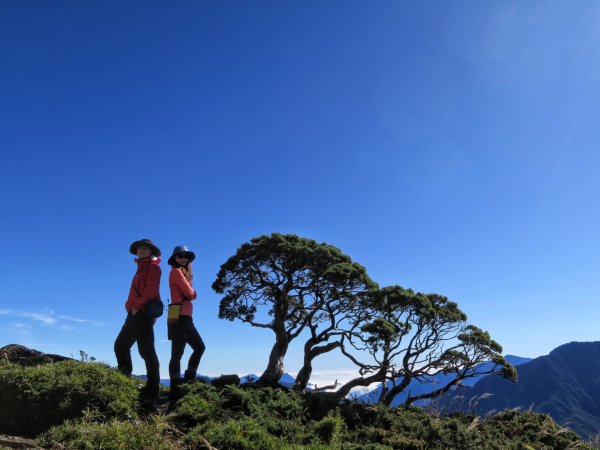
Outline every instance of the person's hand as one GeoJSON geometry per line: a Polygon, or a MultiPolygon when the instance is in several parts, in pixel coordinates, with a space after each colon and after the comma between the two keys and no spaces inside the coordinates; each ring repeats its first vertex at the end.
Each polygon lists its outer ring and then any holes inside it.
{"type": "Polygon", "coordinates": [[[131,311],[132,316],[137,314],[137,313],[139,310],[135,308],[132,308],[131,311]]]}

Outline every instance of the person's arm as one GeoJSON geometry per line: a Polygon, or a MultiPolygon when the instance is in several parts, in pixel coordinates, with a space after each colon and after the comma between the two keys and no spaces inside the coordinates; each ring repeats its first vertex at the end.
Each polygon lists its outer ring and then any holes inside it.
{"type": "Polygon", "coordinates": [[[181,270],[173,270],[173,276],[172,281],[175,286],[180,289],[186,299],[191,300],[196,298],[197,294],[185,277],[181,270]]]}

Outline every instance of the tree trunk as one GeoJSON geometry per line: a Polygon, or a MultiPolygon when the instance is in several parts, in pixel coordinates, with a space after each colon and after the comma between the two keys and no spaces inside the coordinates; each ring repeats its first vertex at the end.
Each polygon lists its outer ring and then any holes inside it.
{"type": "Polygon", "coordinates": [[[276,340],[271,351],[267,368],[261,376],[259,381],[272,385],[276,385],[284,372],[284,358],[287,352],[289,344],[289,339],[285,325],[285,315],[287,311],[287,295],[285,290],[280,297],[274,309],[274,317],[273,330],[276,336],[276,340]]]}
{"type": "Polygon", "coordinates": [[[320,394],[325,397],[334,399],[341,400],[347,396],[354,387],[363,386],[368,386],[373,383],[380,382],[385,380],[386,371],[385,369],[381,369],[373,375],[366,377],[359,377],[349,381],[341,387],[337,391],[328,393],[320,394]]]}
{"type": "Polygon", "coordinates": [[[303,366],[296,377],[293,389],[301,392],[305,391],[308,383],[312,374],[313,367],[312,366],[312,361],[318,356],[324,353],[326,353],[336,348],[341,346],[341,342],[334,342],[318,347],[316,346],[317,342],[311,339],[305,344],[304,355],[304,362],[303,366]]]}
{"type": "Polygon", "coordinates": [[[305,351],[303,367],[300,370],[296,377],[294,385],[292,390],[299,391],[304,391],[310,379],[312,372],[312,359],[309,353],[305,351]]]}
{"type": "Polygon", "coordinates": [[[382,403],[389,390],[387,377],[386,379],[385,378],[381,383],[381,392],[378,400],[377,403],[382,403]]]}
{"type": "Polygon", "coordinates": [[[394,398],[401,392],[411,383],[412,377],[405,375],[401,383],[392,387],[387,393],[383,399],[383,405],[390,406],[394,398]]]}
{"type": "Polygon", "coordinates": [[[276,341],[272,348],[269,358],[268,366],[261,376],[259,380],[268,384],[275,385],[278,383],[284,372],[284,358],[287,352],[289,344],[287,335],[285,332],[276,334],[276,341]]]}

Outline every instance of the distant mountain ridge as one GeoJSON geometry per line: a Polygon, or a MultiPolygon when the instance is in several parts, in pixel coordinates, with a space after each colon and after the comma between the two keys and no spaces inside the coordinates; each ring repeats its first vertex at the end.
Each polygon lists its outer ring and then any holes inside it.
{"type": "Polygon", "coordinates": [[[499,377],[486,377],[480,380],[470,389],[461,393],[460,397],[446,398],[443,407],[453,411],[461,411],[472,412],[479,415],[485,415],[503,410],[516,408],[549,414],[556,422],[575,431],[584,439],[600,432],[600,342],[572,342],[558,347],[547,355],[536,358],[517,367],[519,382],[514,384],[499,377]]]}
{"type": "MultiPolygon", "coordinates": [[[[287,373],[284,373],[278,383],[287,388],[291,388],[295,382],[295,377],[287,373]]],[[[244,383],[253,382],[257,381],[260,377],[255,374],[248,374],[240,377],[240,383],[244,383]]],[[[198,375],[198,378],[205,380],[209,382],[219,377],[213,377],[205,375],[198,375]]],[[[161,379],[160,381],[161,385],[170,386],[170,379],[161,379]]],[[[314,388],[314,384],[309,383],[306,388],[310,390],[314,388]]],[[[143,375],[141,375],[135,377],[145,380],[147,376],[143,375]]]]}
{"type": "MultiPolygon", "coordinates": [[[[454,378],[454,374],[449,374],[445,375],[441,373],[434,378],[434,382],[422,382],[418,380],[412,380],[408,387],[402,392],[395,397],[390,406],[397,406],[404,403],[409,395],[417,395],[429,393],[438,388],[445,385],[454,378]]],[[[363,403],[377,403],[381,394],[382,388],[381,383],[378,387],[364,394],[352,397],[363,403]]],[[[531,358],[520,357],[512,355],[508,355],[504,358],[515,367],[521,364],[531,361],[531,358]]],[[[474,385],[480,380],[489,375],[481,375],[468,378],[462,382],[462,386],[470,387],[474,385]]],[[[427,399],[414,403],[418,406],[425,406],[429,404],[431,400],[427,399]]],[[[483,369],[490,365],[493,363],[483,363],[483,369]]],[[[392,382],[388,381],[388,386],[392,387],[392,382]]]]}

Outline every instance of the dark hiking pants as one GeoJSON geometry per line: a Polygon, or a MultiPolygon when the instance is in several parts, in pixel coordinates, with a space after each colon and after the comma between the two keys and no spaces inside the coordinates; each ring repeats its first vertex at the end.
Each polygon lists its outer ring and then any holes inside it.
{"type": "Polygon", "coordinates": [[[180,316],[179,320],[174,324],[169,324],[169,337],[172,341],[172,348],[171,357],[169,365],[169,373],[172,380],[180,377],[180,362],[183,355],[186,343],[190,345],[193,351],[189,359],[187,371],[190,374],[196,374],[201,358],[205,350],[205,345],[193,323],[193,319],[188,316],[180,316]]]}
{"type": "Polygon", "coordinates": [[[117,361],[119,371],[129,376],[132,372],[131,348],[136,341],[140,356],[145,360],[147,376],[147,388],[158,390],[160,379],[158,358],[154,346],[154,329],[153,331],[154,320],[141,310],[137,314],[133,315],[129,314],[121,330],[114,343],[114,349],[117,361]]]}

